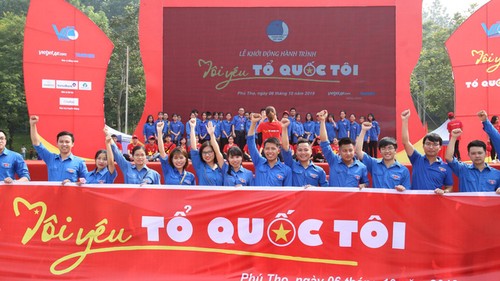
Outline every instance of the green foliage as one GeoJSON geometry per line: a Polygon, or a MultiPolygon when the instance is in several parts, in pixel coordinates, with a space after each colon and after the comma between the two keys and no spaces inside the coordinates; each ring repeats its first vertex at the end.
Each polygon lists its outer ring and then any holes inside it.
{"type": "Polygon", "coordinates": [[[17,15],[12,12],[4,12],[0,22],[0,127],[8,131],[10,138],[8,141],[9,145],[13,143],[13,135],[18,132],[26,130],[28,121],[23,79],[22,62],[22,58],[24,34],[25,16],[21,15],[17,15]]]}
{"type": "Polygon", "coordinates": [[[447,112],[454,111],[454,83],[451,66],[448,54],[445,47],[445,42],[458,27],[474,10],[477,5],[473,4],[465,16],[459,13],[450,17],[446,10],[441,4],[440,0],[435,0],[430,8],[423,13],[423,28],[422,49],[419,61],[412,74],[410,87],[413,99],[422,121],[428,123],[429,129],[433,129],[439,126],[447,117],[447,112]]]}
{"type": "Polygon", "coordinates": [[[114,44],[114,50],[111,57],[107,72],[104,101],[105,105],[105,118],[108,125],[121,131],[125,131],[125,106],[127,46],[129,49],[128,86],[128,132],[132,131],[138,123],[141,116],[145,100],[145,88],[144,73],[140,55],[138,33],[138,22],[139,0],[104,1],[92,0],[71,0],[70,2],[82,11],[102,29],[114,44]]]}
{"type": "Polygon", "coordinates": [[[29,2],[31,1],[27,0],[4,0],[0,1],[0,16],[3,16],[5,12],[10,12],[16,15],[26,15],[28,10],[29,2]]]}

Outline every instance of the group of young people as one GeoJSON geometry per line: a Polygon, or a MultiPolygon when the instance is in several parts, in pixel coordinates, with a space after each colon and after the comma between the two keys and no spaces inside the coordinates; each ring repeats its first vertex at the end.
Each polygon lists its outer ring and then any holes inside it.
{"type": "MultiPolygon", "coordinates": [[[[251,161],[246,139],[251,125],[251,113],[239,107],[238,112],[234,117],[230,112],[225,114],[221,112],[202,112],[200,117],[197,109],[191,110],[190,119],[194,118],[198,121],[194,126],[195,132],[194,134],[198,147],[203,143],[215,138],[222,154],[226,157],[229,149],[234,146],[238,146],[244,153],[244,161],[251,161]],[[212,137],[206,129],[209,122],[214,126],[214,133],[212,137]]],[[[148,160],[155,161],[159,155],[158,141],[162,139],[158,137],[155,125],[159,122],[163,122],[163,140],[167,153],[179,145],[189,152],[191,136],[191,125],[189,119],[184,126],[179,115],[173,113],[171,122],[167,113],[159,112],[155,121],[153,115],[149,115],[143,127],[143,137],[148,156],[148,160]]],[[[360,117],[358,124],[355,114],[351,114],[348,119],[345,111],[340,111],[339,120],[335,122],[335,117],[332,113],[327,116],[326,125],[328,139],[334,150],[338,151],[338,140],[345,137],[350,137],[354,142],[361,132],[360,124],[366,121],[371,123],[372,127],[365,135],[363,142],[363,150],[373,157],[377,157],[377,145],[380,132],[380,126],[372,113],[360,117]]],[[[280,118],[290,120],[288,131],[289,140],[294,154],[296,145],[300,139],[305,139],[313,145],[313,162],[324,162],[325,160],[320,144],[320,123],[311,113],[307,113],[304,120],[294,107],[288,111],[284,111],[280,118]]],[[[266,116],[255,125],[258,132],[256,139],[259,149],[262,144],[261,125],[266,126],[267,117],[265,107],[259,111],[262,116],[266,116]]],[[[129,155],[133,147],[140,144],[138,138],[135,134],[127,150],[129,155]]]]}
{"type": "MultiPolygon", "coordinates": [[[[467,146],[471,164],[459,162],[453,155],[455,142],[462,132],[459,128],[452,131],[444,162],[438,155],[442,147],[442,138],[432,132],[423,138],[423,154],[419,153],[410,142],[408,127],[409,110],[402,111],[402,143],[412,165],[412,173],[403,165],[396,160],[397,142],[393,137],[382,137],[378,143],[381,159],[371,156],[362,150],[364,137],[374,127],[373,122],[362,122],[360,133],[354,141],[349,137],[340,138],[338,153],[332,149],[327,127],[328,113],[325,109],[315,114],[319,124],[320,144],[329,167],[328,180],[324,169],[312,162],[312,144],[305,138],[298,138],[293,154],[289,131],[293,123],[289,118],[277,119],[275,107],[269,106],[264,110],[265,116],[256,112],[249,116],[250,124],[246,137],[248,148],[254,167],[254,173],[243,166],[243,152],[239,146],[229,148],[226,158],[221,152],[215,135],[216,127],[211,121],[204,125],[209,139],[200,145],[196,138],[197,119],[193,116],[189,121],[190,149],[189,153],[195,173],[188,172],[189,159],[187,150],[177,147],[166,154],[163,142],[158,142],[159,154],[164,180],[163,184],[172,185],[237,186],[302,186],[356,187],[361,189],[366,187],[395,189],[402,192],[407,189],[418,190],[433,190],[437,194],[452,192],[453,181],[452,172],[459,177],[459,192],[495,191],[500,194],[500,172],[486,163],[486,144],[479,140],[472,141],[467,146]],[[257,147],[256,135],[260,131],[262,138],[261,150],[257,147]],[[368,173],[372,174],[372,185],[368,179],[368,173]]],[[[116,161],[127,184],[160,184],[160,174],[147,166],[147,154],[144,146],[135,146],[131,152],[131,162],[125,158],[110,134],[104,129],[106,149],[97,152],[95,158],[96,168],[89,172],[84,161],[70,153],[75,141],[71,132],[62,131],[56,136],[59,154],[49,152],[40,141],[37,132],[38,116],[30,116],[31,137],[33,146],[47,166],[49,181],[74,182],[79,184],[92,183],[113,183],[117,175],[116,161]]],[[[2,164],[1,179],[7,184],[17,178],[21,181],[30,181],[28,168],[20,155],[7,149],[5,132],[0,131],[0,160],[2,164]]],[[[485,111],[479,111],[478,116],[494,147],[500,150],[500,134],[489,121],[485,111]]],[[[156,137],[163,139],[166,122],[160,121],[156,123],[156,137]]]]}

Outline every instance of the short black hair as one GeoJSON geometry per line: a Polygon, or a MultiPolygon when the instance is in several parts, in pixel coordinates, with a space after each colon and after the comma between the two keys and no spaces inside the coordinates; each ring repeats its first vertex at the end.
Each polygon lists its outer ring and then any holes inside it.
{"type": "Polygon", "coordinates": [[[62,131],[58,133],[56,138],[57,142],[61,136],[70,136],[71,139],[74,144],[74,135],[70,132],[66,131],[62,131]]]}
{"type": "Polygon", "coordinates": [[[471,147],[479,147],[483,148],[483,149],[486,153],[486,145],[483,141],[479,140],[474,140],[468,143],[470,144],[467,145],[467,149],[469,153],[471,147]]]}
{"type": "Polygon", "coordinates": [[[346,137],[343,138],[341,138],[338,143],[339,145],[339,147],[343,145],[353,144],[354,145],[353,139],[352,141],[350,138],[346,137]]]}
{"type": "Polygon", "coordinates": [[[386,147],[390,145],[394,146],[395,149],[397,149],[397,142],[394,138],[390,137],[385,137],[381,139],[380,139],[378,143],[378,146],[379,150],[382,148],[386,147]]]}
{"type": "Polygon", "coordinates": [[[442,138],[436,133],[429,133],[424,137],[423,141],[424,145],[427,139],[428,140],[432,142],[438,142],[441,147],[442,143],[442,138]]]}
{"type": "Polygon", "coordinates": [[[269,143],[275,144],[279,149],[281,146],[279,139],[275,137],[271,137],[267,139],[266,139],[263,144],[263,146],[264,148],[266,144],[269,143]]]}
{"type": "Polygon", "coordinates": [[[310,146],[311,145],[309,141],[306,139],[299,137],[298,141],[297,142],[297,146],[302,143],[306,143],[310,146]]]}

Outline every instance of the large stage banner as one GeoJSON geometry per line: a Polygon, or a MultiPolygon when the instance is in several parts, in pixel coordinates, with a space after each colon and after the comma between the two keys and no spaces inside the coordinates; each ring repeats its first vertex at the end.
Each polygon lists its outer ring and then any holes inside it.
{"type": "Polygon", "coordinates": [[[0,280],[23,280],[27,279],[60,280],[80,279],[95,280],[327,280],[500,280],[500,223],[500,197],[493,193],[440,195],[412,192],[398,193],[394,191],[320,188],[304,189],[295,188],[267,189],[217,188],[200,187],[196,189],[136,187],[121,185],[84,187],[68,186],[62,187],[39,182],[28,185],[0,185],[0,280]]]}
{"type": "Polygon", "coordinates": [[[372,112],[382,124],[383,135],[395,136],[395,125],[394,121],[396,100],[395,33],[395,7],[373,7],[217,7],[168,7],[164,8],[164,62],[164,91],[163,108],[169,112],[180,111],[188,119],[190,110],[194,108],[205,111],[237,111],[238,107],[245,107],[248,111],[257,112],[269,105],[274,105],[280,113],[295,106],[304,117],[307,112],[314,114],[325,108],[338,117],[341,110],[361,116],[372,112]]]}
{"type": "MultiPolygon", "coordinates": [[[[240,106],[251,112],[259,111],[268,105],[275,105],[280,118],[283,111],[295,107],[304,120],[306,113],[314,114],[325,108],[337,118],[341,110],[361,116],[372,112],[381,125],[382,131],[381,136],[400,136],[401,121],[398,113],[408,108],[415,111],[409,89],[411,73],[418,60],[421,47],[421,0],[356,0],[334,1],[318,0],[304,1],[262,0],[233,2],[221,1],[181,0],[149,0],[140,2],[139,29],[139,38],[146,79],[147,96],[144,111],[135,133],[139,135],[148,115],[163,111],[180,114],[184,122],[189,119],[190,110],[227,112],[236,113],[240,106]]],[[[415,142],[424,135],[424,128],[415,113],[411,118],[410,124],[415,142]]]]}
{"type": "Polygon", "coordinates": [[[100,141],[96,141],[96,136],[101,136],[104,125],[104,89],[107,66],[114,46],[106,36],[87,16],[65,1],[61,0],[31,0],[26,22],[24,42],[24,76],[27,104],[30,115],[39,115],[38,131],[44,143],[50,150],[55,151],[57,133],[64,130],[73,132],[75,136],[75,142],[83,145],[76,145],[73,154],[87,158],[92,158],[97,150],[103,147],[104,138],[100,141]]]}
{"type": "Polygon", "coordinates": [[[455,82],[456,98],[455,102],[457,119],[461,120],[464,125],[463,143],[462,150],[466,151],[466,144],[475,139],[480,139],[486,142],[489,138],[482,130],[482,126],[477,116],[478,111],[485,109],[490,116],[500,115],[499,105],[500,100],[500,0],[491,0],[479,9],[464,22],[447,41],[446,45],[451,61],[455,82]]]}

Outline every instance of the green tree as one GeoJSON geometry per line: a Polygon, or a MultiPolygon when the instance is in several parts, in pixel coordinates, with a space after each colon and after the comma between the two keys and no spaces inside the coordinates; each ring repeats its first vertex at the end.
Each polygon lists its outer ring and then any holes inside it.
{"type": "Polygon", "coordinates": [[[447,117],[447,112],[454,111],[454,83],[451,66],[448,54],[445,47],[445,42],[451,35],[464,21],[476,9],[477,5],[473,4],[465,14],[457,13],[450,17],[446,10],[441,4],[440,0],[435,0],[430,8],[423,13],[423,23],[422,50],[420,56],[419,61],[412,74],[410,87],[413,99],[420,117],[423,122],[428,123],[430,130],[438,127],[447,117]]]}
{"type": "Polygon", "coordinates": [[[105,90],[105,116],[107,124],[121,131],[125,131],[124,125],[125,111],[126,71],[126,49],[129,48],[129,97],[128,101],[129,107],[128,117],[129,121],[127,131],[132,131],[135,127],[141,117],[145,99],[145,90],[144,73],[140,55],[138,33],[138,22],[139,0],[104,1],[88,0],[72,0],[69,2],[82,11],[102,29],[114,44],[114,49],[108,67],[105,90]]]}
{"type": "Polygon", "coordinates": [[[25,16],[21,15],[17,15],[11,12],[4,12],[0,22],[0,128],[6,129],[9,133],[9,138],[8,142],[10,147],[14,142],[14,134],[27,130],[28,117],[24,89],[22,58],[25,20],[25,16]]]}
{"type": "Polygon", "coordinates": [[[0,15],[2,15],[3,16],[5,12],[11,12],[16,15],[26,15],[28,10],[29,2],[31,1],[27,0],[3,0],[1,1],[0,2],[0,15]]]}
{"type": "Polygon", "coordinates": [[[123,14],[118,15],[111,17],[110,21],[111,33],[108,35],[114,44],[115,48],[109,65],[106,84],[105,97],[106,118],[107,124],[116,128],[121,131],[125,131],[124,123],[125,115],[126,70],[127,46],[129,50],[129,83],[128,93],[129,97],[128,102],[129,107],[128,114],[128,132],[133,130],[141,117],[144,106],[145,98],[145,87],[144,72],[142,64],[139,46],[138,31],[138,22],[139,2],[135,0],[130,2],[123,9],[123,14]]]}

